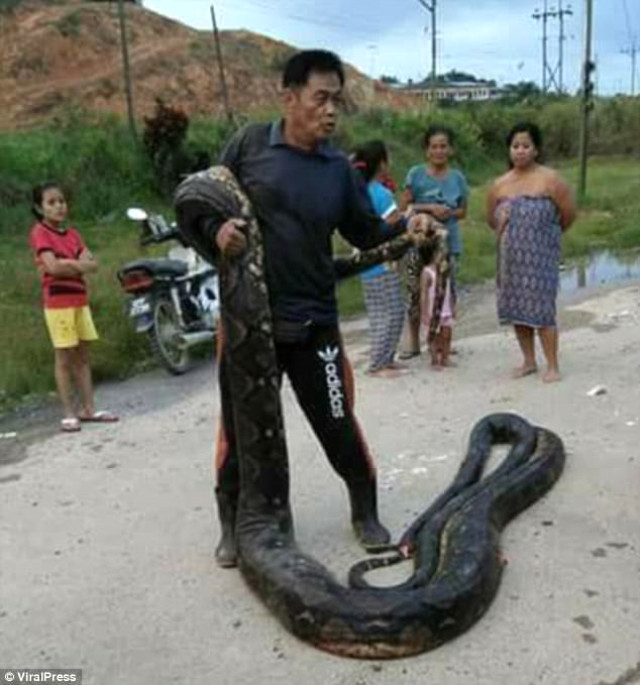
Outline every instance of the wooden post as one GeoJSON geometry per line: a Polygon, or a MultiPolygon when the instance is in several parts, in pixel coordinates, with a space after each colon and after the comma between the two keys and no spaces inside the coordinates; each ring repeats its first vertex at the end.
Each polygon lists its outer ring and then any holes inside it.
{"type": "Polygon", "coordinates": [[[121,39],[123,65],[125,88],[129,125],[132,137],[135,143],[137,143],[137,135],[133,107],[132,86],[129,61],[125,19],[125,12],[123,0],[118,0],[118,9],[121,39]]]}
{"type": "Polygon", "coordinates": [[[234,117],[231,109],[226,82],[221,48],[215,13],[214,7],[212,3],[211,8],[211,14],[213,27],[213,31],[217,58],[224,105],[225,110],[228,121],[232,124],[234,123],[234,117]]]}

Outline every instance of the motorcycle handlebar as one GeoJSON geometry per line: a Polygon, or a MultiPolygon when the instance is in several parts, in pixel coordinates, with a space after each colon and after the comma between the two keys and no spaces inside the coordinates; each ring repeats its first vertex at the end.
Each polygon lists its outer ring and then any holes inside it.
{"type": "Polygon", "coordinates": [[[161,243],[166,242],[171,240],[175,240],[181,243],[183,242],[180,233],[174,229],[170,232],[168,232],[159,236],[151,233],[146,232],[141,236],[139,241],[141,245],[147,245],[153,243],[161,243]]]}
{"type": "Polygon", "coordinates": [[[142,231],[138,241],[142,245],[146,245],[154,243],[158,244],[172,240],[174,240],[185,246],[186,246],[176,226],[167,224],[163,217],[159,216],[155,217],[151,216],[141,222],[142,231]]]}

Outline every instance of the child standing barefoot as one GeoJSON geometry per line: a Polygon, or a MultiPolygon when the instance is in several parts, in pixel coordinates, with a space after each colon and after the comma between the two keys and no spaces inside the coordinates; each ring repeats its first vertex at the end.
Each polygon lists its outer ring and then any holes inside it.
{"type": "Polygon", "coordinates": [[[55,379],[64,414],[60,428],[67,433],[81,430],[81,421],[113,422],[119,419],[108,411],[95,411],[89,355],[89,342],[98,338],[90,312],[86,287],[83,276],[96,271],[98,265],[75,228],[64,226],[68,210],[66,200],[61,187],[56,183],[45,183],[34,188],[32,193],[33,211],[39,221],[30,230],[29,241],[41,279],[43,295],[45,321],[53,344],[55,355],[55,379]],[[74,388],[78,389],[81,401],[81,412],[76,412],[74,405],[74,388]]]}
{"type": "Polygon", "coordinates": [[[421,255],[426,263],[420,274],[420,303],[421,323],[423,327],[433,369],[439,371],[445,367],[456,366],[450,359],[454,311],[450,280],[447,276],[445,290],[439,315],[436,311],[436,297],[437,272],[435,266],[423,252],[421,255]],[[436,326],[433,320],[433,316],[439,316],[439,320],[436,326]]]}

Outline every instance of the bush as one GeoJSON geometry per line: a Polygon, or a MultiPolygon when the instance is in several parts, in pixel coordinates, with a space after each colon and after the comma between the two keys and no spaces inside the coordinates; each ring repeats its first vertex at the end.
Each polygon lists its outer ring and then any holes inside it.
{"type": "Polygon", "coordinates": [[[579,144],[580,116],[580,108],[577,100],[569,100],[564,102],[555,102],[551,103],[540,111],[537,120],[543,132],[543,145],[545,157],[553,159],[567,159],[577,156],[579,144]]]}
{"type": "Polygon", "coordinates": [[[409,167],[424,162],[424,152],[422,142],[425,131],[432,124],[445,125],[453,131],[455,136],[455,152],[453,164],[461,167],[473,181],[486,175],[487,167],[491,165],[491,161],[484,149],[478,125],[462,110],[454,110],[425,114],[417,112],[398,112],[380,109],[373,109],[366,112],[346,118],[341,128],[339,143],[346,150],[352,149],[358,144],[368,139],[377,138],[384,140],[387,144],[391,153],[393,170],[396,176],[400,174],[402,178],[409,167]]]}
{"type": "Polygon", "coordinates": [[[67,38],[74,38],[80,36],[83,21],[81,15],[83,11],[74,11],[76,12],[71,12],[65,15],[56,23],[56,27],[61,35],[67,38]]]}
{"type": "Polygon", "coordinates": [[[634,98],[621,96],[597,101],[592,117],[591,148],[594,154],[640,155],[640,98],[634,98]]]}
{"type": "Polygon", "coordinates": [[[0,234],[3,240],[12,240],[20,226],[22,235],[31,220],[29,209],[29,191],[32,186],[48,179],[54,179],[70,190],[73,203],[73,216],[76,221],[98,221],[125,206],[135,197],[147,198],[153,194],[153,176],[150,164],[133,143],[126,127],[113,117],[95,117],[74,113],[67,122],[38,130],[18,132],[0,136],[0,178],[2,182],[3,210],[0,214],[0,234]]]}
{"type": "Polygon", "coordinates": [[[145,126],[143,137],[144,147],[151,161],[160,189],[170,190],[177,184],[182,174],[188,172],[189,162],[183,146],[189,125],[189,119],[183,110],[165,104],[161,99],[157,97],[154,116],[144,118],[145,126]]]}

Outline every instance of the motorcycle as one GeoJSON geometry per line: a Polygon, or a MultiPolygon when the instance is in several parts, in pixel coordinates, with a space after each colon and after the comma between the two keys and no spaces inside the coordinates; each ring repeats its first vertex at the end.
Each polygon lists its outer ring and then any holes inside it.
{"type": "Polygon", "coordinates": [[[181,246],[170,250],[167,258],[139,259],[126,264],[116,273],[122,288],[130,297],[127,306],[128,316],[133,320],[136,332],[148,334],[151,350],[157,359],[170,373],[178,375],[187,371],[190,364],[190,351],[193,346],[215,340],[220,315],[218,276],[216,269],[197,255],[195,251],[183,243],[174,223],[170,226],[161,215],[153,215],[140,208],[129,208],[126,213],[127,217],[141,226],[139,244],[145,245],[176,241],[181,246]]]}

